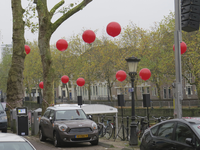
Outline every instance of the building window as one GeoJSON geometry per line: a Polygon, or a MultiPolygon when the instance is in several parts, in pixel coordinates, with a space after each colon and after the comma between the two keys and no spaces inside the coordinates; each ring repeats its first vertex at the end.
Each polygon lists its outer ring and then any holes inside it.
{"type": "Polygon", "coordinates": [[[144,87],[142,87],[142,94],[144,94],[144,87]]]}
{"type": "Polygon", "coordinates": [[[169,88],[168,90],[169,98],[171,98],[171,89],[169,88]]]}
{"type": "Polygon", "coordinates": [[[93,86],[93,95],[95,95],[95,86],[93,86]]]}
{"type": "Polygon", "coordinates": [[[192,94],[192,90],[191,86],[187,86],[186,89],[186,95],[191,96],[192,94]]]}
{"type": "Polygon", "coordinates": [[[164,88],[163,95],[163,96],[166,100],[167,96],[167,93],[166,88],[164,88]]]}
{"type": "Polygon", "coordinates": [[[197,90],[195,85],[195,95],[197,95],[197,90]]]}
{"type": "Polygon", "coordinates": [[[149,87],[147,87],[147,94],[149,94],[149,87]]]}
{"type": "Polygon", "coordinates": [[[96,95],[98,95],[98,89],[96,85],[96,95]]]}
{"type": "Polygon", "coordinates": [[[62,90],[62,97],[66,97],[65,94],[65,90],[62,90]]]}
{"type": "Polygon", "coordinates": [[[124,94],[127,95],[127,93],[128,89],[126,87],[124,90],[124,94]]]}

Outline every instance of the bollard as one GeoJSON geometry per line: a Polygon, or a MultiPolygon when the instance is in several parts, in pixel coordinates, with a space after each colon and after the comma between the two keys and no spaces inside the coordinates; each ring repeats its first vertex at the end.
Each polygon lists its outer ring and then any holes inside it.
{"type": "Polygon", "coordinates": [[[115,134],[116,122],[115,123],[116,119],[115,114],[113,117],[113,139],[115,139],[115,134]]]}

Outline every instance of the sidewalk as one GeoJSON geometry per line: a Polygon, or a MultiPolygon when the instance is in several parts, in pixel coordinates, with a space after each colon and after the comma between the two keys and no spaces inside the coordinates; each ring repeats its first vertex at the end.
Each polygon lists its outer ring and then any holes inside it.
{"type": "Polygon", "coordinates": [[[140,150],[139,146],[129,146],[129,141],[121,141],[120,139],[116,139],[114,142],[114,139],[110,139],[108,140],[104,138],[99,138],[99,145],[108,149],[110,150],[114,149],[112,150],[140,150]]]}

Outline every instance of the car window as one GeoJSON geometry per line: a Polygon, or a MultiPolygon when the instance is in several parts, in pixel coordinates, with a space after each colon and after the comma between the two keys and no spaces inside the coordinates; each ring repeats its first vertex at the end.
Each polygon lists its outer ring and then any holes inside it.
{"type": "Polygon", "coordinates": [[[31,146],[26,142],[0,142],[0,146],[1,150],[35,150],[31,147],[33,146],[31,146]]]}
{"type": "Polygon", "coordinates": [[[84,112],[82,111],[84,110],[78,109],[74,110],[62,110],[56,111],[56,120],[61,120],[65,119],[63,120],[67,119],[66,120],[70,119],[71,120],[86,119],[87,118],[84,112]]]}
{"type": "Polygon", "coordinates": [[[158,131],[158,136],[163,138],[170,139],[172,138],[173,130],[174,126],[174,122],[170,122],[162,124],[161,124],[158,131]]]}
{"type": "Polygon", "coordinates": [[[50,117],[52,117],[53,121],[55,117],[54,113],[54,110],[51,110],[50,113],[50,117]]]}
{"type": "Polygon", "coordinates": [[[193,138],[193,134],[194,135],[192,131],[187,125],[182,123],[178,123],[175,133],[175,140],[182,143],[186,143],[185,140],[187,138],[193,138]]]}
{"type": "Polygon", "coordinates": [[[152,127],[151,130],[152,135],[156,136],[156,132],[157,132],[159,126],[154,126],[156,127],[152,127]]]}
{"type": "Polygon", "coordinates": [[[200,135],[200,124],[191,124],[195,130],[196,130],[199,135],[200,135]]]}
{"type": "Polygon", "coordinates": [[[50,110],[49,109],[45,111],[44,116],[44,117],[49,118],[50,110]]]}
{"type": "Polygon", "coordinates": [[[0,102],[0,111],[4,111],[4,108],[2,104],[0,102]]]}

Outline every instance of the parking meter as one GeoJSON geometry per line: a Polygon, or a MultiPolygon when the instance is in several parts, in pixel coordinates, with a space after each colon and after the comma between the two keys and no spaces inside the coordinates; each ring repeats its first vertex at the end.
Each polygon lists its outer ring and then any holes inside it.
{"type": "Polygon", "coordinates": [[[16,108],[17,118],[17,124],[16,122],[17,126],[17,134],[23,136],[28,135],[29,130],[28,125],[28,116],[27,107],[18,107],[16,108]]]}

